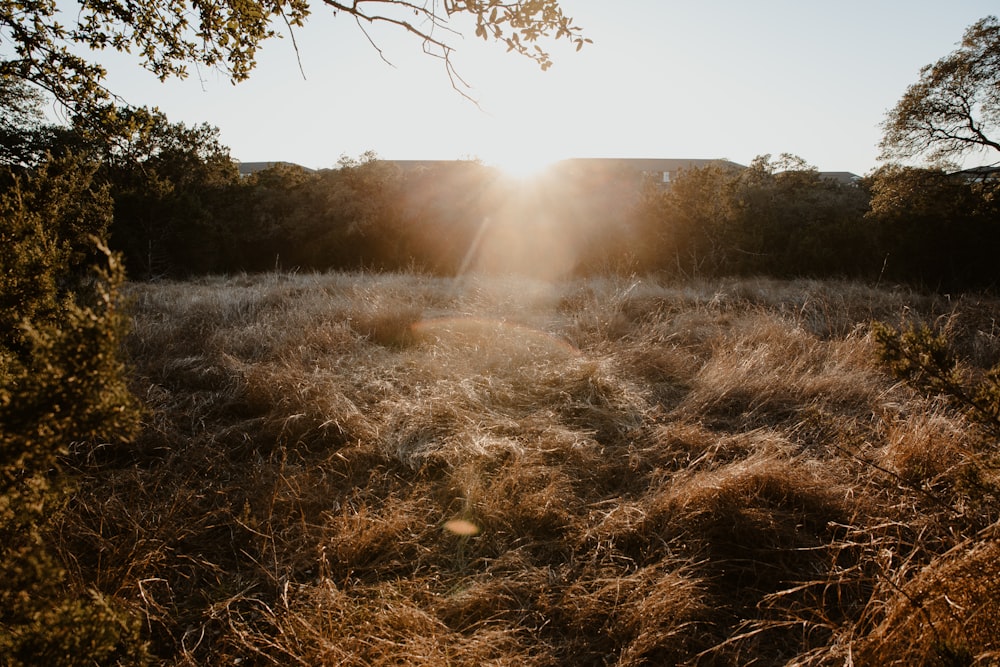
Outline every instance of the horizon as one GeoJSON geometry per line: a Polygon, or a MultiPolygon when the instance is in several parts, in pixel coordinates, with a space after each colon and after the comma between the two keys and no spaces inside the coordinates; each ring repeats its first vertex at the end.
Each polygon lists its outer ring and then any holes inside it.
{"type": "MultiPolygon", "coordinates": [[[[642,157],[626,156],[598,157],[576,156],[556,159],[542,166],[542,170],[565,162],[582,161],[613,161],[617,162],[660,161],[699,163],[726,162],[742,168],[750,166],[724,158],[689,158],[640,156],[642,157]]],[[[389,157],[375,156],[376,160],[381,162],[404,163],[439,163],[460,162],[479,163],[485,166],[500,169],[505,167],[485,162],[477,158],[433,159],[415,158],[406,158],[400,159],[389,157]]],[[[340,168],[336,164],[329,167],[315,168],[285,160],[250,160],[246,161],[232,158],[239,165],[264,165],[259,170],[282,164],[303,168],[312,171],[319,171],[340,168]]],[[[826,170],[815,167],[820,174],[848,174],[859,177],[864,175],[845,170],[826,170]]],[[[530,171],[522,175],[532,175],[536,172],[530,171]]]]}

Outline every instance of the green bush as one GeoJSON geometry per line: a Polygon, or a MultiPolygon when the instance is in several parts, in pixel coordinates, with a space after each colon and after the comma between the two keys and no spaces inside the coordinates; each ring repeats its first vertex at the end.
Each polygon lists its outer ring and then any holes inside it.
{"type": "Polygon", "coordinates": [[[126,321],[118,307],[124,274],[119,260],[99,241],[110,220],[111,203],[105,191],[91,188],[93,169],[80,159],[71,156],[55,160],[31,174],[7,177],[8,188],[0,196],[0,245],[3,249],[5,270],[0,276],[0,665],[141,663],[144,651],[138,637],[139,623],[98,593],[71,583],[47,539],[49,525],[73,483],[59,472],[59,460],[73,448],[128,441],[138,427],[139,405],[129,392],[119,351],[126,321]],[[96,257],[101,263],[86,271],[84,264],[96,257]]]}
{"type": "Polygon", "coordinates": [[[943,395],[960,408],[966,411],[971,418],[989,429],[996,435],[1000,435],[1000,363],[980,374],[964,373],[945,336],[934,332],[928,326],[913,326],[907,330],[900,331],[880,321],[873,324],[873,333],[881,359],[895,376],[906,381],[919,390],[932,394],[943,395]]]}

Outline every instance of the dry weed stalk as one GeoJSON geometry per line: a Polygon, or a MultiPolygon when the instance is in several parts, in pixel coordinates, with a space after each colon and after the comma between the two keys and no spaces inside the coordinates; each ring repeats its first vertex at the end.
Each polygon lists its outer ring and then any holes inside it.
{"type": "Polygon", "coordinates": [[[663,285],[651,280],[593,280],[554,285],[474,277],[461,281],[406,275],[274,275],[132,286],[134,388],[151,408],[142,436],[132,446],[73,453],[80,488],[60,516],[58,541],[75,580],[143,613],[152,651],[164,664],[475,665],[831,664],[900,661],[919,655],[996,656],[996,591],[976,573],[989,566],[994,543],[971,537],[998,514],[986,481],[970,482],[969,453],[976,453],[980,474],[992,465],[956,414],[897,385],[876,365],[867,333],[870,320],[948,314],[982,360],[999,354],[995,329],[982,330],[997,304],[978,298],[971,316],[959,304],[843,283],[740,281],[663,285]],[[938,632],[928,634],[908,605],[918,599],[938,632]],[[455,519],[475,529],[455,532],[455,519]]]}

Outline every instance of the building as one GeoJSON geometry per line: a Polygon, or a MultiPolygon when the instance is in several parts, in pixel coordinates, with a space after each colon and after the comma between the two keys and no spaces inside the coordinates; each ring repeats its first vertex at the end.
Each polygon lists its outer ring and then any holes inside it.
{"type": "MultiPolygon", "coordinates": [[[[667,185],[683,170],[703,168],[712,165],[718,165],[738,170],[746,167],[724,159],[672,159],[650,158],[570,158],[557,161],[552,166],[558,169],[569,169],[578,168],[590,170],[600,170],[608,172],[629,170],[649,176],[658,182],[667,185]]],[[[479,160],[386,160],[406,171],[450,165],[479,164],[479,160]]]]}
{"type": "Polygon", "coordinates": [[[952,173],[952,175],[962,178],[971,183],[994,183],[1000,180],[1000,166],[992,165],[987,165],[960,170],[952,173]]]}
{"type": "Polygon", "coordinates": [[[862,177],[851,172],[841,171],[829,171],[827,172],[818,172],[821,178],[832,180],[844,185],[859,185],[862,177]]]}
{"type": "Polygon", "coordinates": [[[735,170],[742,170],[746,166],[723,159],[622,158],[573,158],[559,162],[566,165],[578,165],[582,167],[601,167],[611,170],[633,170],[650,177],[665,186],[669,186],[671,182],[677,178],[681,171],[692,169],[699,169],[714,166],[735,170]]]}
{"type": "Polygon", "coordinates": [[[255,173],[278,165],[282,165],[302,169],[308,172],[314,172],[315,170],[293,163],[282,161],[260,162],[241,162],[237,161],[240,177],[246,177],[255,173]]]}

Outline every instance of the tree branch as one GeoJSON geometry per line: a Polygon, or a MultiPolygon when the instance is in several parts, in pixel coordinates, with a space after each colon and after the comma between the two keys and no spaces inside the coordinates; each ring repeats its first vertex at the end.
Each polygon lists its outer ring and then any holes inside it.
{"type": "Polygon", "coordinates": [[[994,17],[986,17],[967,30],[961,47],[938,61],[921,69],[919,81],[909,87],[903,97],[888,114],[883,126],[885,134],[881,142],[883,157],[915,157],[926,154],[944,158],[976,149],[991,149],[1000,152],[1000,143],[989,136],[1000,121],[1000,71],[994,65],[1000,61],[1000,22],[994,17]]]}

